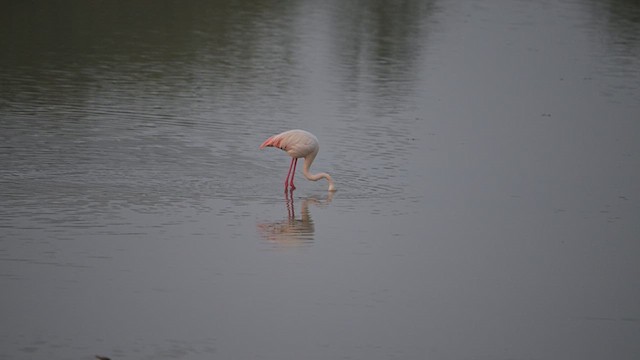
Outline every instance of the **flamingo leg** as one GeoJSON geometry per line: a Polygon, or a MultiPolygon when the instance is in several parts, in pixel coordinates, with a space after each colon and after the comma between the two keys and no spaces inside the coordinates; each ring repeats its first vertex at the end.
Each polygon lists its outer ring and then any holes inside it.
{"type": "Polygon", "coordinates": [[[295,160],[297,160],[296,158],[292,158],[291,161],[288,173],[284,183],[285,189],[285,193],[288,188],[288,186],[289,178],[292,172],[292,167],[293,169],[295,160]]]}
{"type": "Polygon", "coordinates": [[[290,185],[291,190],[295,190],[296,188],[293,181],[294,180],[295,172],[297,164],[298,158],[294,158],[293,167],[293,171],[291,172],[290,185]]]}

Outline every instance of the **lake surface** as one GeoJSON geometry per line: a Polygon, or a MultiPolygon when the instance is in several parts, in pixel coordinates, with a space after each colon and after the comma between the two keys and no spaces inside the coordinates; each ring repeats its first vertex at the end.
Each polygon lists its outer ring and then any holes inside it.
{"type": "Polygon", "coordinates": [[[640,354],[640,5],[634,1],[333,1],[266,1],[16,2],[2,7],[0,24],[0,359],[92,359],[95,354],[121,359],[637,359],[640,354]],[[322,144],[311,172],[329,172],[339,191],[329,194],[326,181],[309,182],[298,172],[294,193],[282,192],[290,157],[280,150],[257,148],[270,135],[294,128],[310,130],[322,144]]]}

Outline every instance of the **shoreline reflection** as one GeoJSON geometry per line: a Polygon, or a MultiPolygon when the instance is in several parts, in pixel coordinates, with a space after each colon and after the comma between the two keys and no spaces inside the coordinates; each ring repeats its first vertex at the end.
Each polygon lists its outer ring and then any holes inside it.
{"type": "Polygon", "coordinates": [[[309,209],[310,204],[317,206],[327,206],[332,200],[334,194],[330,192],[325,199],[319,199],[316,197],[303,198],[300,203],[300,218],[296,218],[296,214],[294,202],[293,190],[285,192],[285,203],[287,211],[287,219],[273,222],[258,223],[257,227],[261,237],[269,243],[278,247],[284,247],[289,248],[296,247],[309,246],[313,244],[314,239],[315,227],[309,209]]]}

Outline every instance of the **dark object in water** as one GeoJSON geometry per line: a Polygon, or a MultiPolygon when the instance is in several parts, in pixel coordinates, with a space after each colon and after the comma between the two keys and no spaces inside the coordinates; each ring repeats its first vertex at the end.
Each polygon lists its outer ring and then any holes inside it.
{"type": "Polygon", "coordinates": [[[95,358],[98,360],[112,360],[109,357],[99,356],[100,355],[95,355],[95,358]]]}

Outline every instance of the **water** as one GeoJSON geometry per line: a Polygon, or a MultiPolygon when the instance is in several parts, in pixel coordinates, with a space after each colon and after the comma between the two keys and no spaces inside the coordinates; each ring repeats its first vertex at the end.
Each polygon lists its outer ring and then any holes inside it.
{"type": "Polygon", "coordinates": [[[140,2],[20,3],[6,5],[0,16],[0,215],[0,359],[91,359],[96,354],[117,359],[635,359],[640,353],[640,121],[640,8],[634,1],[487,2],[437,1],[140,2]],[[339,190],[328,194],[326,182],[308,182],[298,173],[294,193],[282,193],[289,158],[280,150],[257,148],[268,136],[295,127],[317,134],[322,146],[311,170],[331,173],[339,190]]]}

